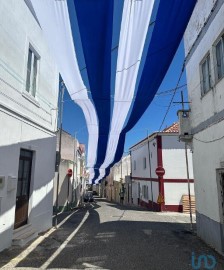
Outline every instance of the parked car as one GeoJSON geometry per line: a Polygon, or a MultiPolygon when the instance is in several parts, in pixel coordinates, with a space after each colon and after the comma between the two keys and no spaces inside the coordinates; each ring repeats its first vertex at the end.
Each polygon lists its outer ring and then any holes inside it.
{"type": "Polygon", "coordinates": [[[85,193],[84,198],[84,202],[93,202],[94,201],[93,196],[93,192],[91,191],[89,191],[85,193]]]}

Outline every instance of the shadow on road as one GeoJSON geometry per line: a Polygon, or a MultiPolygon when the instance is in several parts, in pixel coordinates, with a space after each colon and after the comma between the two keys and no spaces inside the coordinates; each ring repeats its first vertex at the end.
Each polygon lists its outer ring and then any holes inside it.
{"type": "MultiPolygon", "coordinates": [[[[190,224],[172,223],[167,223],[155,221],[147,221],[124,220],[118,217],[110,216],[110,206],[119,210],[132,210],[134,208],[117,205],[104,200],[97,199],[95,203],[88,204],[73,215],[57,230],[35,247],[26,257],[16,264],[16,267],[27,268],[25,267],[41,268],[47,262],[48,268],[87,269],[106,269],[115,270],[136,269],[142,270],[146,269],[159,270],[179,270],[192,269],[191,262],[192,251],[198,255],[205,254],[211,254],[217,259],[218,263],[216,269],[222,269],[223,259],[196,237],[195,235],[186,233],[186,228],[190,224]],[[111,219],[107,221],[102,221],[102,214],[98,215],[102,204],[105,208],[106,214],[111,219]],[[80,229],[75,236],[68,241],[68,237],[73,234],[76,228],[85,217],[87,218],[80,229]]],[[[5,264],[4,261],[6,255],[8,261],[19,253],[14,254],[9,251],[5,251],[0,254],[1,267],[5,264]]],[[[122,217],[123,212],[118,211],[122,217]]],[[[138,208],[137,211],[143,211],[138,208]]]]}

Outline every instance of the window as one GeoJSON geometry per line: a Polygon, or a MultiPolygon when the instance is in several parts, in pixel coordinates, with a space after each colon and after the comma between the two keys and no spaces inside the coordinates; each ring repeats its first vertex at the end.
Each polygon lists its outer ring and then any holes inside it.
{"type": "Polygon", "coordinates": [[[28,53],[27,70],[26,87],[26,91],[32,95],[34,98],[36,94],[37,82],[37,74],[39,57],[35,54],[31,48],[30,47],[28,53]]]}
{"type": "Polygon", "coordinates": [[[201,69],[202,83],[202,95],[206,94],[210,89],[211,87],[211,77],[210,60],[210,54],[208,54],[204,60],[201,65],[201,69]]]}
{"type": "Polygon", "coordinates": [[[146,169],[146,157],[144,157],[143,160],[143,169],[146,169]]]}
{"type": "Polygon", "coordinates": [[[224,36],[222,36],[222,37],[219,41],[215,47],[216,66],[216,76],[217,80],[218,80],[224,76],[224,36]]]}
{"type": "Polygon", "coordinates": [[[148,193],[148,186],[147,185],[143,185],[142,190],[143,195],[144,199],[148,199],[149,198],[148,193]]]}
{"type": "Polygon", "coordinates": [[[134,159],[134,170],[136,170],[136,161],[134,159]]]}

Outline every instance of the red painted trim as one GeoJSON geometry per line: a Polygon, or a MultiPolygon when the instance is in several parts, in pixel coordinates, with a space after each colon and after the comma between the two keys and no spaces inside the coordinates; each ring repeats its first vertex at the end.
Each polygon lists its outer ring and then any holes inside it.
{"type": "MultiPolygon", "coordinates": [[[[163,177],[163,182],[166,183],[188,183],[188,180],[186,179],[164,179],[163,177]]],[[[144,181],[148,181],[159,182],[159,179],[157,178],[153,178],[137,177],[132,177],[133,180],[144,181]]],[[[190,183],[194,183],[194,179],[190,179],[190,183]]]]}
{"type": "Polygon", "coordinates": [[[142,181],[140,180],[145,181],[151,181],[158,182],[159,181],[158,178],[151,178],[137,177],[132,177],[133,180],[137,180],[142,181]]]}
{"type": "MultiPolygon", "coordinates": [[[[183,206],[181,205],[164,205],[164,207],[163,211],[176,212],[183,212],[183,206]]],[[[140,200],[139,201],[139,205],[146,208],[150,210],[152,210],[152,202],[150,200],[147,202],[140,200]]],[[[161,206],[158,204],[154,202],[153,203],[153,210],[156,212],[161,212],[162,210],[161,211],[161,206]]]]}
{"type": "MultiPolygon", "coordinates": [[[[156,137],[157,141],[157,167],[162,167],[163,169],[163,165],[162,148],[162,136],[159,135],[156,137]]],[[[164,183],[163,178],[163,177],[164,176],[160,176],[158,177],[159,181],[159,195],[160,193],[163,197],[165,201],[164,183]]],[[[161,211],[164,211],[164,204],[160,204],[160,207],[161,211]]]]}
{"type": "MultiPolygon", "coordinates": [[[[165,183],[188,183],[188,180],[186,179],[163,179],[165,183]]],[[[194,179],[190,179],[189,183],[190,181],[190,183],[194,183],[194,179]]]]}
{"type": "Polygon", "coordinates": [[[162,137],[160,136],[158,136],[156,137],[157,141],[157,166],[159,167],[163,167],[163,163],[162,152],[162,137]]]}
{"type": "Polygon", "coordinates": [[[183,212],[183,206],[181,205],[165,205],[164,208],[165,211],[174,212],[183,212]]]}
{"type": "Polygon", "coordinates": [[[153,203],[153,210],[152,207],[152,202],[150,200],[147,202],[140,200],[139,201],[139,205],[146,208],[150,210],[152,210],[156,212],[160,212],[161,211],[160,206],[160,205],[154,202],[153,203]]]}

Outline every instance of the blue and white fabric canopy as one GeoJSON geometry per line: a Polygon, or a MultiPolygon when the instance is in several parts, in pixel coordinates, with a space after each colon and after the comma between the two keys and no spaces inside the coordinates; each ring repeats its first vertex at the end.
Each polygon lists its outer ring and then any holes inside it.
{"type": "Polygon", "coordinates": [[[112,63],[112,43],[116,21],[115,12],[116,0],[65,0],[61,1],[49,0],[30,0],[33,6],[50,48],[58,65],[59,71],[72,98],[83,110],[87,124],[89,136],[87,162],[90,173],[90,181],[94,182],[100,180],[108,174],[110,167],[121,159],[124,149],[125,135],[136,124],[150,104],[162,81],[170,65],[181,40],[197,0],[121,0],[123,9],[120,26],[116,68],[116,72],[113,72],[112,63]],[[78,64],[76,51],[77,42],[73,34],[72,27],[75,19],[79,31],[89,84],[89,90],[84,84],[78,64]],[[70,6],[72,1],[74,9],[70,6]]]}

